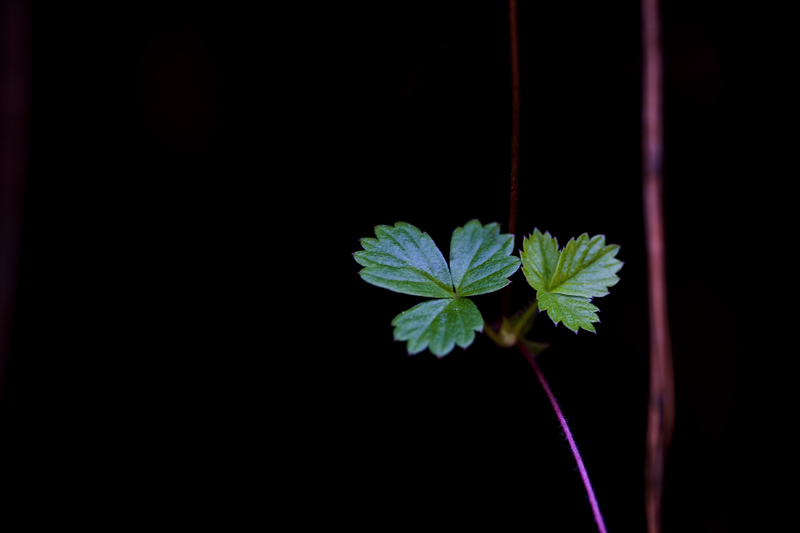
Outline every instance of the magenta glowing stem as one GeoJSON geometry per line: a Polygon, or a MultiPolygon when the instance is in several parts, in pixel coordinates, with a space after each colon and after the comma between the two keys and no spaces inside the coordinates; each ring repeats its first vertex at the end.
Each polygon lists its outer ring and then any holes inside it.
{"type": "Polygon", "coordinates": [[[590,482],[589,477],[577,447],[567,423],[553,394],[546,380],[534,358],[529,352],[522,342],[517,342],[517,346],[529,362],[548,397],[552,406],[554,409],[565,434],[575,459],[584,485],[587,492],[590,504],[600,533],[607,533],[607,531],[600,511],[599,506],[590,482]]]}

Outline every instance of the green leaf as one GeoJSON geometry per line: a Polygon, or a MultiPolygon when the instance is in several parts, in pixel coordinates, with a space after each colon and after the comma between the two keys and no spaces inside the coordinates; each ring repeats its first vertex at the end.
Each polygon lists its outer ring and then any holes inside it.
{"type": "Polygon", "coordinates": [[[571,239],[560,254],[559,260],[548,290],[555,293],[590,298],[604,296],[608,294],[607,288],[617,284],[619,279],[616,273],[622,268],[622,262],[615,258],[620,246],[614,245],[605,246],[605,237],[600,235],[590,238],[584,233],[576,239],[571,239]]]}
{"type": "Polygon", "coordinates": [[[510,283],[507,278],[519,268],[520,262],[519,258],[510,255],[513,250],[514,236],[510,234],[500,234],[499,224],[493,223],[483,225],[477,220],[471,220],[462,227],[456,228],[452,236],[450,250],[450,269],[457,296],[473,296],[493,292],[502,288],[510,283]]]}
{"type": "Polygon", "coordinates": [[[456,344],[463,348],[469,347],[475,339],[475,331],[483,331],[483,319],[475,304],[467,298],[455,298],[453,299],[439,299],[427,301],[397,315],[392,322],[395,340],[408,341],[407,348],[409,355],[419,353],[427,347],[436,357],[442,357],[450,352],[456,344]]]}
{"type": "Polygon", "coordinates": [[[579,328],[594,332],[593,322],[599,322],[597,315],[598,309],[591,302],[591,298],[606,296],[608,288],[619,282],[617,274],[623,263],[615,258],[620,246],[614,245],[605,245],[605,238],[602,234],[591,238],[586,234],[569,241],[562,251],[558,252],[558,241],[547,233],[543,234],[536,229],[532,235],[523,241],[522,261],[524,274],[537,293],[540,309],[545,310],[556,325],[561,321],[568,328],[577,333],[579,328]]]}
{"type": "Polygon", "coordinates": [[[549,233],[542,234],[536,228],[532,235],[523,240],[523,250],[520,255],[522,259],[523,271],[528,281],[536,291],[545,290],[555,271],[558,261],[559,255],[557,239],[551,237],[549,233]]]}
{"type": "Polygon", "coordinates": [[[372,284],[400,293],[437,298],[451,298],[455,296],[450,271],[442,254],[428,234],[407,223],[397,222],[394,227],[383,225],[375,227],[376,238],[365,238],[360,241],[364,250],[354,253],[355,260],[365,268],[360,271],[361,278],[372,284]]]}
{"type": "Polygon", "coordinates": [[[599,322],[597,307],[590,303],[590,299],[540,291],[537,296],[540,309],[547,311],[549,316],[556,325],[562,321],[566,327],[577,333],[579,327],[591,332],[596,332],[592,322],[599,322]]]}
{"type": "Polygon", "coordinates": [[[520,259],[510,255],[513,250],[513,235],[499,233],[499,224],[491,223],[484,226],[477,220],[471,220],[462,227],[456,228],[452,235],[449,268],[442,254],[428,234],[407,223],[399,222],[393,226],[376,226],[375,231],[377,238],[365,238],[360,241],[364,250],[354,253],[355,260],[365,268],[360,273],[361,277],[369,283],[401,293],[438,298],[452,298],[458,296],[473,296],[496,291],[510,283],[507,278],[519,268],[520,259]]]}
{"type": "Polygon", "coordinates": [[[361,277],[369,283],[401,293],[437,298],[419,305],[397,316],[393,322],[396,340],[408,340],[408,354],[419,353],[427,347],[437,356],[442,357],[451,351],[456,344],[465,348],[474,341],[474,331],[483,331],[483,319],[474,304],[463,296],[473,296],[495,291],[507,285],[508,279],[520,266],[520,259],[510,255],[513,250],[513,235],[500,233],[498,223],[483,225],[476,219],[454,230],[451,240],[449,268],[440,251],[429,236],[410,224],[399,222],[393,226],[377,226],[375,230],[376,238],[365,238],[360,241],[364,250],[354,253],[355,260],[365,268],[360,271],[361,277]]]}

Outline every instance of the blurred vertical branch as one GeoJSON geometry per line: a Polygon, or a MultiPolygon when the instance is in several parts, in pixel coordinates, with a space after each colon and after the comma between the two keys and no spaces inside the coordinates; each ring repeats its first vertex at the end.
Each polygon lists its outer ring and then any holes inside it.
{"type": "Polygon", "coordinates": [[[1,402],[10,341],[19,259],[22,219],[23,186],[26,172],[31,95],[30,18],[30,8],[28,0],[0,0],[0,404],[1,402]]]}
{"type": "MultiPolygon", "coordinates": [[[[509,25],[512,85],[512,115],[510,195],[508,233],[516,235],[517,204],[518,194],[519,131],[519,103],[520,99],[519,88],[519,70],[517,12],[516,0],[509,0],[509,25]]],[[[502,316],[508,316],[510,307],[510,285],[503,290],[502,316]]]]}
{"type": "Polygon", "coordinates": [[[645,497],[648,533],[661,533],[661,509],[666,455],[671,440],[674,423],[674,398],[672,360],[667,311],[663,206],[662,201],[663,167],[662,75],[663,65],[661,49],[659,7],[658,0],[642,0],[643,89],[642,118],[643,199],[647,250],[650,346],[650,385],[648,409],[645,485],[645,497]]]}

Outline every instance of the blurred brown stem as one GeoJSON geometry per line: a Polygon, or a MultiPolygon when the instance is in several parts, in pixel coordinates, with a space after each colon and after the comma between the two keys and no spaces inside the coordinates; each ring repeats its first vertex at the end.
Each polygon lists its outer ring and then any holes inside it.
{"type": "Polygon", "coordinates": [[[674,397],[672,360],[667,311],[664,226],[662,196],[663,178],[662,59],[658,0],[642,0],[643,88],[642,121],[643,199],[647,250],[650,346],[650,386],[648,406],[645,477],[645,497],[648,533],[661,533],[661,510],[666,456],[671,441],[674,423],[674,397]]]}

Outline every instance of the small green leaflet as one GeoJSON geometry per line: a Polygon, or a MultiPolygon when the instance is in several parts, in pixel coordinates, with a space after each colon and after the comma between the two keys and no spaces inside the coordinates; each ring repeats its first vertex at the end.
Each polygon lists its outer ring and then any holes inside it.
{"type": "Polygon", "coordinates": [[[432,353],[439,357],[446,356],[457,344],[464,349],[473,343],[476,331],[483,331],[483,318],[475,305],[469,298],[453,298],[451,299],[438,299],[427,301],[399,314],[391,323],[395,327],[394,336],[395,340],[408,341],[407,350],[410,355],[418,353],[428,347],[432,353]]]}
{"type": "Polygon", "coordinates": [[[624,264],[615,257],[619,249],[618,245],[606,245],[604,235],[589,238],[587,234],[571,239],[559,253],[557,240],[547,232],[543,234],[536,228],[533,234],[524,239],[521,256],[525,277],[536,291],[540,309],[545,310],[556,325],[562,321],[567,328],[577,333],[579,327],[595,333],[593,322],[600,322],[597,315],[598,309],[591,302],[592,298],[608,295],[607,289],[620,281],[616,274],[624,264]]]}
{"type": "Polygon", "coordinates": [[[474,331],[482,331],[483,320],[474,303],[464,297],[491,293],[511,283],[506,279],[519,268],[520,259],[510,255],[513,250],[513,235],[501,234],[497,222],[483,225],[476,219],[454,230],[451,240],[449,266],[438,248],[428,234],[405,222],[399,222],[392,226],[382,225],[375,228],[376,238],[365,238],[360,241],[364,250],[353,253],[356,261],[364,267],[360,272],[362,279],[374,285],[397,292],[437,299],[420,304],[393,319],[395,340],[408,340],[408,354],[418,353],[427,347],[440,358],[451,351],[456,343],[464,349],[474,341],[474,331]]]}
{"type": "Polygon", "coordinates": [[[455,229],[451,238],[450,257],[450,269],[457,296],[474,296],[497,291],[510,283],[507,278],[519,268],[520,259],[509,255],[513,252],[514,238],[513,234],[499,234],[499,224],[493,222],[482,227],[478,220],[472,220],[463,226],[455,229]]]}
{"type": "Polygon", "coordinates": [[[450,270],[441,252],[427,233],[423,233],[413,225],[398,221],[394,226],[380,225],[375,227],[376,238],[364,238],[359,241],[364,249],[353,254],[356,261],[364,267],[360,272],[362,279],[374,285],[400,293],[437,298],[455,298],[450,270]]]}

